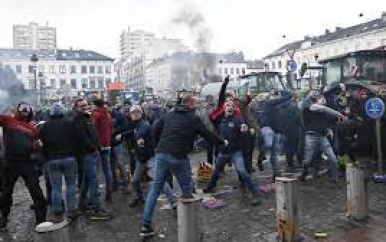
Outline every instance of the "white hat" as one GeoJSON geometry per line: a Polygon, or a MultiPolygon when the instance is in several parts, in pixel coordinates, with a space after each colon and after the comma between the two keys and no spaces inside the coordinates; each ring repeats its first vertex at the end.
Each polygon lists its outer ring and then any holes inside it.
{"type": "Polygon", "coordinates": [[[130,109],[130,113],[131,113],[135,111],[140,111],[138,112],[142,113],[142,109],[141,106],[137,105],[133,105],[130,109]]]}

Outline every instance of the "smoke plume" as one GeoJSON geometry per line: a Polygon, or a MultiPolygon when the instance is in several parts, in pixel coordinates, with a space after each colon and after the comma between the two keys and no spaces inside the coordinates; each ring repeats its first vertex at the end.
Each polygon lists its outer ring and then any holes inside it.
{"type": "Polygon", "coordinates": [[[8,68],[4,68],[0,65],[0,114],[4,113],[11,107],[16,105],[20,102],[26,102],[32,105],[36,106],[37,102],[37,96],[35,92],[25,90],[23,83],[19,80],[18,80],[16,75],[12,69],[8,68]]]}
{"type": "Polygon", "coordinates": [[[215,74],[215,62],[216,58],[213,54],[209,54],[210,52],[210,46],[212,38],[211,32],[207,25],[204,15],[198,10],[196,6],[188,0],[182,0],[176,1],[181,5],[179,10],[176,15],[172,19],[172,23],[178,26],[186,27],[194,44],[195,49],[198,53],[195,58],[192,75],[194,79],[196,84],[203,84],[209,81],[211,75],[215,74]]]}

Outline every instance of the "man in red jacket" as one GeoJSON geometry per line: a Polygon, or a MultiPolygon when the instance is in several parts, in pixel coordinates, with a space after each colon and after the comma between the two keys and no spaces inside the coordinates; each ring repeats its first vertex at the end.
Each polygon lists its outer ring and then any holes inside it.
{"type": "Polygon", "coordinates": [[[20,103],[17,107],[14,117],[12,116],[0,115],[0,126],[3,127],[4,134],[5,154],[4,190],[0,198],[0,228],[6,227],[11,208],[13,203],[12,198],[13,190],[16,182],[21,175],[28,189],[33,201],[37,225],[46,221],[46,201],[40,186],[38,176],[34,166],[34,163],[30,161],[30,157],[33,151],[41,147],[42,143],[38,138],[38,132],[35,126],[30,123],[33,113],[29,104],[25,103],[20,103]]]}
{"type": "Polygon", "coordinates": [[[100,99],[96,99],[94,103],[96,107],[92,114],[92,118],[96,129],[99,142],[102,147],[100,151],[100,155],[104,174],[105,178],[106,188],[105,200],[108,202],[112,202],[112,174],[110,158],[111,148],[111,141],[113,125],[112,117],[104,101],[100,99]]]}

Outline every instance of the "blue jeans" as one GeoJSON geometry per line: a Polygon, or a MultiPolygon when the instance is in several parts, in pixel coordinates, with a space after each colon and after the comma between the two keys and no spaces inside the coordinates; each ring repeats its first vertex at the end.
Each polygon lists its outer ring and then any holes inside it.
{"type": "MultiPolygon", "coordinates": [[[[172,205],[177,202],[177,199],[174,193],[172,188],[171,187],[168,182],[166,182],[164,187],[163,191],[167,198],[168,202],[172,205]]],[[[153,159],[152,158],[149,162],[149,167],[150,165],[151,172],[150,172],[153,179],[154,179],[155,175],[155,160],[153,159]]]]}
{"type": "Polygon", "coordinates": [[[169,154],[161,153],[156,153],[155,158],[155,175],[153,184],[148,195],[144,211],[143,218],[143,225],[150,226],[159,195],[163,190],[165,186],[166,180],[167,175],[171,173],[176,177],[178,182],[180,186],[184,197],[191,197],[193,193],[193,188],[192,173],[190,163],[190,159],[186,157],[178,159],[173,156],[169,154]]]}
{"type": "Polygon", "coordinates": [[[112,192],[112,174],[110,156],[111,152],[111,148],[104,148],[104,149],[100,151],[100,158],[104,175],[105,179],[106,189],[106,194],[111,194],[112,192]]]}
{"type": "Polygon", "coordinates": [[[128,184],[127,169],[126,164],[127,166],[127,162],[124,155],[123,145],[121,143],[120,145],[114,146],[112,149],[112,153],[114,153],[114,159],[112,159],[111,166],[112,175],[113,181],[114,186],[119,186],[117,185],[121,184],[126,187],[128,184]],[[118,181],[116,173],[116,169],[119,169],[121,175],[122,181],[118,181]]]}
{"type": "Polygon", "coordinates": [[[262,147],[265,153],[270,153],[270,161],[272,169],[272,170],[275,174],[277,171],[277,155],[278,149],[277,145],[278,141],[278,135],[269,127],[262,127],[261,132],[263,140],[263,147],[262,147]]]}
{"type": "Polygon", "coordinates": [[[258,186],[253,180],[251,176],[247,171],[245,165],[244,157],[242,151],[237,151],[229,154],[222,153],[220,152],[215,163],[215,166],[211,181],[212,184],[216,184],[224,168],[224,167],[229,160],[233,163],[238,174],[240,180],[248,185],[253,195],[258,195],[258,186]]]}
{"type": "Polygon", "coordinates": [[[48,170],[49,178],[51,183],[52,189],[51,195],[53,212],[56,213],[62,213],[62,175],[64,176],[66,184],[66,198],[68,211],[76,210],[76,185],[77,163],[75,157],[67,157],[67,158],[51,160],[48,161],[48,170]]]}
{"type": "Polygon", "coordinates": [[[100,203],[98,193],[98,185],[97,170],[99,158],[99,152],[96,151],[96,152],[84,155],[84,161],[83,159],[84,165],[84,174],[82,184],[81,192],[79,200],[81,205],[87,205],[87,201],[91,204],[92,209],[96,210],[100,208],[100,203]],[[88,201],[87,199],[87,192],[88,194],[88,201]]]}
{"type": "Polygon", "coordinates": [[[141,183],[142,178],[147,169],[147,162],[141,162],[137,160],[135,167],[135,169],[132,182],[133,188],[135,190],[137,199],[138,198],[141,199],[143,198],[143,192],[142,188],[141,183]]]}
{"type": "Polygon", "coordinates": [[[338,179],[338,166],[336,157],[330,142],[326,136],[310,134],[306,134],[305,137],[305,145],[304,164],[305,166],[309,166],[313,158],[315,153],[320,154],[318,153],[322,153],[327,156],[330,168],[332,178],[334,179],[338,179]]]}

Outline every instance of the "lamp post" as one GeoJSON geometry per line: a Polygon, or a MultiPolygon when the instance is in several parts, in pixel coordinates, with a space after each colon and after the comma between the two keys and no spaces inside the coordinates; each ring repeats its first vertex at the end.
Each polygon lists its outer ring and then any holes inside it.
{"type": "Polygon", "coordinates": [[[38,98],[38,105],[42,104],[43,102],[43,89],[45,89],[44,76],[45,75],[41,72],[38,73],[39,81],[39,91],[37,96],[38,98]]]}
{"type": "Polygon", "coordinates": [[[34,83],[33,88],[36,94],[37,90],[37,63],[39,59],[38,58],[36,55],[37,54],[33,54],[30,59],[30,60],[33,64],[33,69],[34,79],[34,83]]]}

